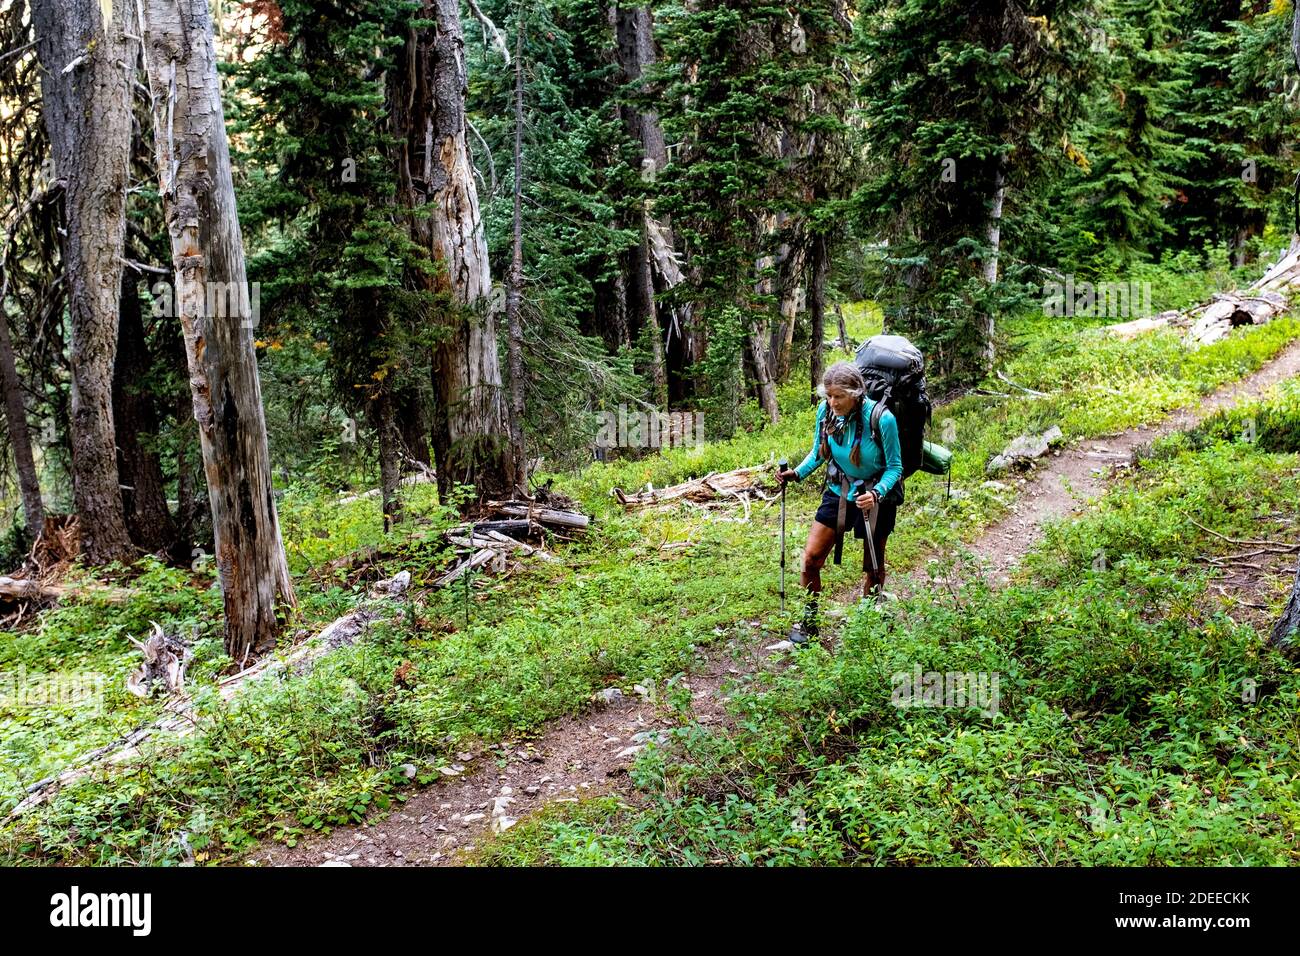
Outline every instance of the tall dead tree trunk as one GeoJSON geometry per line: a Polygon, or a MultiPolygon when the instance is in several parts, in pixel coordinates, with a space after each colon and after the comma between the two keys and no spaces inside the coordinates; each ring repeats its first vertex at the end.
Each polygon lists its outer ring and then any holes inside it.
{"type": "MultiPolygon", "coordinates": [[[[996,169],[990,208],[990,215],[987,226],[986,239],[990,252],[983,265],[983,279],[991,285],[997,282],[999,264],[1001,224],[1005,189],[1005,171],[1000,163],[996,169]]],[[[988,369],[992,369],[995,359],[995,348],[994,339],[995,331],[993,314],[991,310],[985,315],[983,332],[984,344],[984,360],[988,369]]]]}
{"type": "Polygon", "coordinates": [[[434,25],[420,28],[407,43],[407,76],[395,79],[406,86],[410,107],[398,126],[409,170],[423,170],[423,176],[413,175],[403,185],[419,205],[430,206],[428,219],[413,219],[411,228],[443,271],[441,281],[455,307],[448,334],[436,345],[433,364],[437,413],[433,434],[440,494],[447,495],[454,482],[473,484],[478,498],[503,496],[520,484],[514,468],[495,326],[498,306],[492,296],[487,246],[466,138],[465,102],[468,89],[458,0],[423,0],[422,17],[434,25]]]}
{"type": "Polygon", "coordinates": [[[779,272],[777,285],[779,298],[779,320],[773,334],[774,378],[781,384],[788,379],[792,363],[793,338],[803,290],[801,286],[806,256],[806,237],[800,235],[790,243],[783,244],[778,253],[779,272]]]}
{"type": "Polygon", "coordinates": [[[768,322],[756,322],[752,328],[748,341],[750,349],[750,359],[753,365],[760,403],[766,416],[774,423],[779,419],[776,384],[772,375],[767,345],[768,335],[768,322]]]}
{"type": "Polygon", "coordinates": [[[253,319],[229,156],[208,0],[140,0],[161,192],[176,272],[176,305],[184,335],[195,418],[198,425],[214,529],[215,560],[224,597],[226,651],[241,668],[252,654],[271,648],[277,632],[276,603],[296,604],[283,547],[274,500],[260,384],[253,342],[253,319]]]}
{"type": "Polygon", "coordinates": [[[527,497],[527,469],[523,430],[524,404],[523,381],[523,342],[521,308],[523,279],[522,226],[522,150],[523,112],[523,51],[525,24],[521,14],[517,27],[515,64],[515,122],[512,255],[506,306],[508,333],[508,362],[510,377],[510,415],[509,424],[514,475],[517,483],[515,493],[527,497]]]}
{"type": "MultiPolygon", "coordinates": [[[[761,406],[770,421],[776,422],[779,418],[774,370],[776,360],[772,345],[774,335],[771,321],[767,315],[747,308],[743,302],[737,302],[741,315],[749,315],[749,333],[747,337],[748,357],[753,373],[761,406]]],[[[754,284],[754,294],[762,299],[770,298],[774,293],[776,282],[773,274],[776,264],[776,254],[767,254],[758,257],[754,264],[754,272],[757,278],[754,284]]],[[[763,216],[759,228],[762,235],[769,235],[776,230],[777,216],[763,216]]]]}
{"type": "MultiPolygon", "coordinates": [[[[674,348],[674,339],[683,340],[694,333],[692,310],[687,302],[660,311],[655,294],[671,290],[684,281],[684,275],[676,256],[676,244],[670,219],[656,216],[651,202],[647,202],[642,211],[642,241],[628,256],[629,284],[634,292],[628,300],[638,308],[631,323],[647,328],[651,336],[652,358],[651,378],[657,402],[667,402],[669,395],[667,357],[690,355],[689,343],[680,340],[674,348]]],[[[617,60],[625,83],[637,82],[656,59],[653,16],[649,5],[629,7],[615,5],[610,11],[615,30],[617,60]]],[[[652,180],[668,165],[667,143],[657,113],[623,106],[620,111],[629,134],[641,144],[643,176],[652,180]]]]}
{"type": "Polygon", "coordinates": [[[71,319],[72,417],[71,444],[75,507],[79,517],[82,553],[91,565],[131,559],[134,554],[123,511],[119,486],[111,388],[116,345],[131,137],[131,93],[138,48],[126,0],[115,0],[109,22],[105,24],[99,0],[33,0],[32,12],[42,73],[42,108],[58,175],[66,180],[63,267],[71,319]]]}
{"type": "Polygon", "coordinates": [[[811,327],[810,344],[810,356],[811,404],[815,407],[819,401],[816,388],[821,384],[825,369],[825,289],[828,261],[827,239],[824,233],[816,233],[812,238],[809,254],[809,266],[810,276],[808,300],[811,327]]]}
{"type": "Polygon", "coordinates": [[[644,231],[640,243],[633,251],[634,263],[632,274],[637,293],[629,301],[641,303],[641,314],[650,347],[651,366],[652,402],[661,406],[667,403],[667,371],[665,363],[665,350],[664,331],[659,320],[659,312],[655,300],[655,292],[648,236],[644,231]]]}

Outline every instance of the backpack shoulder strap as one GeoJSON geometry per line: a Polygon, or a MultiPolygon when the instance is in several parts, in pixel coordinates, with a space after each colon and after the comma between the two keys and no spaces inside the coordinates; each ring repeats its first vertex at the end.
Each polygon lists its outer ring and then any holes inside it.
{"type": "Polygon", "coordinates": [[[876,402],[872,410],[870,418],[870,429],[873,439],[880,448],[883,456],[884,451],[883,442],[883,438],[879,423],[882,416],[887,409],[883,399],[876,402]]]}

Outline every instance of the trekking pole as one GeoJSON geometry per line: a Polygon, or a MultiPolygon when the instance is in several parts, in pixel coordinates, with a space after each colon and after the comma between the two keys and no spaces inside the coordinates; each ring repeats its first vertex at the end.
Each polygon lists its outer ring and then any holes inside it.
{"type": "Polygon", "coordinates": [[[875,523],[876,507],[873,507],[866,517],[866,542],[871,561],[871,568],[874,573],[879,571],[878,561],[875,549],[873,536],[875,523]]]}
{"type": "MultiPolygon", "coordinates": [[[[786,492],[787,482],[783,480],[781,484],[781,518],[780,539],[781,545],[780,568],[780,609],[783,614],[785,609],[785,578],[786,548],[785,544],[786,532],[786,492]]],[[[778,473],[788,470],[788,461],[783,458],[778,463],[778,473]]]]}
{"type": "Polygon", "coordinates": [[[878,495],[876,504],[867,515],[865,521],[866,526],[864,554],[864,574],[867,570],[866,561],[869,553],[873,576],[879,574],[879,564],[874,544],[874,531],[879,501],[878,495]]]}

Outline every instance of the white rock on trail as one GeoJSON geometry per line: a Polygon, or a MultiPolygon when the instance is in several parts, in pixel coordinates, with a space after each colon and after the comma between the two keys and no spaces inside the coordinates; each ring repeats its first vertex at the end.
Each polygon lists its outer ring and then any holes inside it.
{"type": "Polygon", "coordinates": [[[643,744],[651,742],[661,745],[667,742],[672,736],[671,731],[666,729],[660,729],[635,733],[631,738],[632,744],[643,744]]]}
{"type": "Polygon", "coordinates": [[[1022,435],[1013,440],[1002,452],[991,460],[986,467],[987,474],[995,474],[1005,470],[1016,464],[1035,459],[1046,453],[1051,445],[1062,439],[1063,435],[1059,426],[1054,425],[1039,435],[1022,435]]]}

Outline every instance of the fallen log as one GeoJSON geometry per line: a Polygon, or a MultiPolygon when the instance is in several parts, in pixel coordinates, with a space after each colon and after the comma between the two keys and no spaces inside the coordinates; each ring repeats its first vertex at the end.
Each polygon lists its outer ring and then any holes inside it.
{"type": "Polygon", "coordinates": [[[1240,326],[1265,324],[1286,310],[1288,306],[1287,299],[1277,291],[1261,291],[1253,295],[1238,293],[1227,293],[1217,294],[1210,303],[1203,307],[1200,316],[1187,332],[1187,341],[1196,346],[1214,343],[1226,337],[1232,329],[1240,326]]]}
{"type": "Polygon", "coordinates": [[[1265,324],[1288,310],[1291,291],[1300,288],[1300,248],[1289,251],[1258,280],[1244,290],[1217,293],[1207,302],[1182,312],[1175,310],[1106,327],[1106,334],[1123,339],[1130,339],[1144,333],[1171,326],[1185,329],[1184,340],[1189,347],[1196,348],[1222,340],[1237,326],[1265,324]]]}
{"type": "Polygon", "coordinates": [[[526,521],[516,522],[482,522],[469,526],[461,526],[446,531],[445,536],[450,543],[471,553],[471,555],[434,581],[435,586],[444,586],[460,577],[468,570],[481,566],[491,560],[483,551],[497,552],[501,556],[493,564],[493,570],[504,570],[505,555],[516,552],[524,556],[536,556],[547,562],[556,563],[559,559],[540,548],[518,540],[497,530],[497,526],[523,525],[525,530],[540,527],[526,521]]]}
{"type": "Polygon", "coordinates": [[[1297,272],[1300,268],[1300,248],[1292,248],[1273,266],[1266,270],[1265,274],[1250,287],[1251,290],[1271,290],[1278,291],[1295,281],[1297,272]]]}
{"type": "Polygon", "coordinates": [[[542,549],[521,542],[495,531],[487,531],[488,537],[494,539],[510,548],[520,550],[527,556],[535,556],[549,563],[558,563],[560,559],[542,549]]]}
{"type": "Polygon", "coordinates": [[[128,590],[90,583],[72,584],[44,583],[40,580],[0,576],[0,598],[18,601],[40,601],[53,603],[68,596],[94,597],[116,603],[126,600],[130,594],[128,590]]]}
{"type": "Polygon", "coordinates": [[[706,476],[661,489],[648,486],[645,491],[629,494],[616,486],[611,492],[627,510],[683,500],[695,502],[705,502],[733,496],[750,497],[763,497],[759,481],[760,476],[773,470],[768,464],[737,469],[724,473],[710,473],[706,476]]]}
{"type": "MultiPolygon", "coordinates": [[[[436,481],[436,474],[430,470],[410,475],[401,479],[399,487],[408,487],[430,483],[436,481]]],[[[376,488],[360,493],[340,497],[336,500],[338,504],[347,504],[380,496],[383,489],[376,488]]]]}
{"type": "MultiPolygon", "coordinates": [[[[494,520],[475,522],[470,526],[474,533],[498,532],[506,535],[527,537],[540,535],[542,529],[538,523],[523,519],[510,519],[506,520],[494,520]]],[[[463,533],[466,529],[463,525],[460,529],[452,529],[456,533],[463,533]]]]}
{"type": "Polygon", "coordinates": [[[1165,312],[1151,318],[1140,318],[1135,320],[1106,327],[1106,332],[1110,336],[1128,340],[1145,333],[1169,326],[1178,320],[1182,314],[1176,311],[1165,312]]]}
{"type": "Polygon", "coordinates": [[[589,525],[591,520],[589,516],[576,512],[536,506],[528,502],[516,501],[489,501],[484,506],[485,510],[493,513],[531,520],[546,526],[572,530],[585,530],[589,525]]]}
{"type": "Polygon", "coordinates": [[[58,585],[46,585],[38,580],[18,579],[5,576],[0,578],[0,596],[11,600],[32,601],[32,600],[53,602],[62,597],[66,589],[58,585]]]}
{"type": "Polygon", "coordinates": [[[434,583],[434,587],[444,587],[465,575],[468,571],[476,569],[491,563],[493,570],[502,571],[505,567],[505,549],[490,547],[484,547],[479,550],[436,579],[434,583]]]}
{"type": "MultiPolygon", "coordinates": [[[[284,656],[267,656],[245,669],[218,682],[217,689],[223,700],[229,702],[254,680],[286,672],[300,674],[308,670],[315,660],[342,646],[352,644],[369,624],[385,616],[384,611],[393,599],[405,593],[409,585],[409,572],[403,572],[394,578],[377,584],[368,602],[332,622],[314,636],[295,646],[284,656]]],[[[49,800],[64,787],[108,766],[121,764],[136,756],[142,743],[159,733],[170,733],[178,737],[188,736],[198,725],[192,698],[183,692],[165,705],[162,717],[78,758],[65,771],[29,785],[25,796],[7,815],[12,819],[49,800]]]]}

